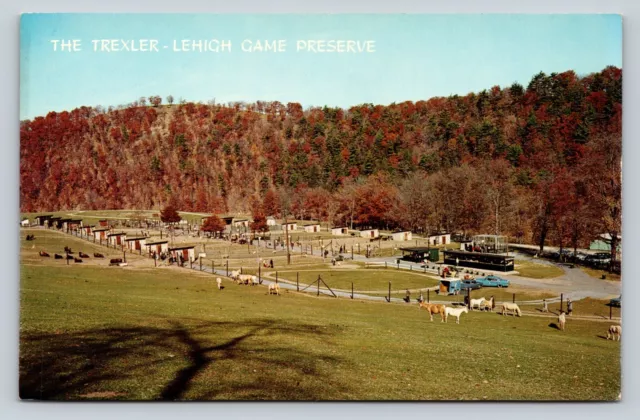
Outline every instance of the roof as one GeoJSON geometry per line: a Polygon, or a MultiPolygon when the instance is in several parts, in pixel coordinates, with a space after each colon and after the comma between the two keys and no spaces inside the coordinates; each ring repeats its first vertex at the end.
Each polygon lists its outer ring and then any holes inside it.
{"type": "Polygon", "coordinates": [[[333,230],[334,229],[349,229],[346,227],[332,227],[331,229],[333,230]]]}
{"type": "Polygon", "coordinates": [[[122,232],[118,233],[116,233],[108,234],[107,237],[119,236],[126,235],[126,233],[122,232]]]}
{"type": "Polygon", "coordinates": [[[309,226],[318,226],[321,224],[319,223],[311,223],[303,225],[306,227],[309,226]]]}
{"type": "Polygon", "coordinates": [[[456,256],[488,256],[495,257],[508,258],[513,259],[514,257],[512,256],[500,254],[493,253],[477,252],[472,252],[460,250],[444,250],[444,254],[450,254],[456,256]]]}
{"type": "Polygon", "coordinates": [[[451,234],[446,232],[442,232],[440,233],[431,233],[427,236],[429,237],[438,236],[446,235],[450,235],[451,234]]]}
{"type": "Polygon", "coordinates": [[[196,247],[194,246],[181,246],[179,247],[169,248],[169,251],[178,250],[188,249],[192,249],[196,247]]]}
{"type": "Polygon", "coordinates": [[[111,229],[106,227],[104,228],[94,229],[94,232],[97,232],[108,231],[111,229]]]}
{"type": "Polygon", "coordinates": [[[145,237],[132,237],[134,238],[129,238],[125,239],[126,242],[130,241],[139,240],[148,239],[145,237]]]}
{"type": "Polygon", "coordinates": [[[393,236],[393,234],[406,233],[411,233],[411,231],[405,230],[401,231],[396,231],[391,233],[393,236]]]}
{"type": "Polygon", "coordinates": [[[438,249],[439,248],[431,247],[406,247],[402,248],[398,248],[402,251],[415,252],[429,252],[429,251],[434,249],[438,249]]]}
{"type": "Polygon", "coordinates": [[[150,242],[146,242],[145,245],[147,246],[151,245],[164,244],[168,243],[168,240],[162,240],[160,241],[150,242]]]}

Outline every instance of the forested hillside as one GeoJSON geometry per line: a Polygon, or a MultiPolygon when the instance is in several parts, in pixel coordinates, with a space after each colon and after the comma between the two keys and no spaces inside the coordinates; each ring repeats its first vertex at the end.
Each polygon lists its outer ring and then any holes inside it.
{"type": "Polygon", "coordinates": [[[553,243],[566,246],[581,245],[599,233],[620,233],[622,87],[622,70],[610,66],[598,73],[579,78],[574,72],[535,75],[527,86],[494,87],[478,93],[387,105],[364,104],[347,109],[331,108],[303,108],[302,104],[270,102],[220,104],[172,103],[163,105],[157,96],[115,109],[82,108],[35,118],[21,123],[21,211],[47,211],[65,209],[159,208],[173,198],[181,211],[282,213],[283,209],[296,218],[316,218],[339,224],[411,229],[415,231],[439,230],[509,234],[517,240],[553,243]]]}

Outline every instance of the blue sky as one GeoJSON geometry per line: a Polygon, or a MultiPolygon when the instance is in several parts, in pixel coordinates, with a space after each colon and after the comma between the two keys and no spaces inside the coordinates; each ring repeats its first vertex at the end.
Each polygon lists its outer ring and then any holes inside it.
{"type": "Polygon", "coordinates": [[[300,103],[304,106],[350,106],[363,103],[385,104],[479,91],[496,85],[507,86],[516,81],[526,86],[533,75],[541,71],[548,73],[572,69],[581,75],[600,70],[608,65],[622,66],[622,21],[619,15],[255,15],[135,14],[24,14],[21,19],[20,78],[20,119],[27,119],[53,111],[69,110],[81,106],[128,104],[141,96],[159,95],[205,102],[215,98],[216,102],[270,100],[300,103]],[[375,40],[375,53],[316,53],[295,51],[296,40],[375,40]],[[93,52],[91,39],[158,39],[160,52],[93,52]],[[228,40],[232,42],[232,52],[172,52],[172,41],[181,39],[228,40]],[[287,51],[282,53],[242,52],[240,46],[244,39],[252,41],[282,39],[287,40],[287,51]],[[51,39],[81,39],[83,49],[78,52],[54,52],[51,39]]]}

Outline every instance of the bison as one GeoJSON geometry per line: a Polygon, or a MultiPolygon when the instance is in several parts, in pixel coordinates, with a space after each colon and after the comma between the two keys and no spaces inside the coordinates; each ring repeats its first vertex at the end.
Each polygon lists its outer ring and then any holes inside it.
{"type": "Polygon", "coordinates": [[[90,258],[90,256],[80,251],[79,253],[79,257],[82,258],[90,258]]]}
{"type": "Polygon", "coordinates": [[[58,254],[54,254],[54,258],[57,259],[63,259],[63,256],[58,254]]]}
{"type": "Polygon", "coordinates": [[[100,253],[94,253],[94,257],[97,258],[104,258],[104,255],[100,253]]]}
{"type": "Polygon", "coordinates": [[[41,257],[50,257],[50,256],[47,252],[43,251],[40,251],[39,254],[41,257]]]}
{"type": "Polygon", "coordinates": [[[74,258],[74,262],[77,263],[82,263],[83,261],[82,259],[78,258],[74,258]]]}

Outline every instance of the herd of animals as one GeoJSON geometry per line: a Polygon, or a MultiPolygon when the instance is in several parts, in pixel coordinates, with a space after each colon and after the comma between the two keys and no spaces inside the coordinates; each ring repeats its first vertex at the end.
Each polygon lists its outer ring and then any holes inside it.
{"type": "MultiPolygon", "coordinates": [[[[460,318],[463,313],[468,313],[469,310],[467,306],[457,307],[450,307],[443,304],[429,303],[421,301],[419,305],[419,309],[425,309],[430,317],[430,321],[433,321],[433,314],[440,315],[442,322],[447,323],[449,315],[456,318],[456,324],[460,324],[460,318]]],[[[242,274],[240,270],[231,271],[230,277],[235,283],[239,284],[252,286],[258,283],[256,275],[242,274]]],[[[485,311],[492,311],[496,308],[493,296],[488,300],[483,297],[478,299],[471,299],[469,307],[473,310],[477,309],[485,311]]],[[[505,302],[501,306],[501,312],[503,316],[511,312],[514,316],[522,316],[522,312],[517,304],[505,302]]],[[[73,256],[74,252],[69,247],[65,246],[64,249],[67,260],[72,260],[76,263],[82,263],[84,259],[91,257],[79,250],[77,258],[73,256]]],[[[620,341],[621,337],[621,325],[612,325],[608,328],[606,339],[610,339],[620,341]]],[[[566,327],[566,315],[563,310],[558,317],[558,329],[564,331],[566,327]]],[[[270,283],[268,286],[268,295],[273,294],[280,295],[280,287],[278,283],[270,283]]],[[[121,264],[123,259],[118,258],[109,260],[112,265],[121,264]]],[[[218,290],[223,290],[222,280],[219,276],[216,280],[218,290]]],[[[38,254],[42,257],[50,257],[50,254],[41,250],[38,254]]],[[[99,253],[93,253],[94,258],[105,258],[103,254],[99,253]]],[[[27,241],[35,240],[35,235],[27,235],[27,241]]],[[[62,255],[55,253],[54,259],[65,259],[62,255]]]]}

